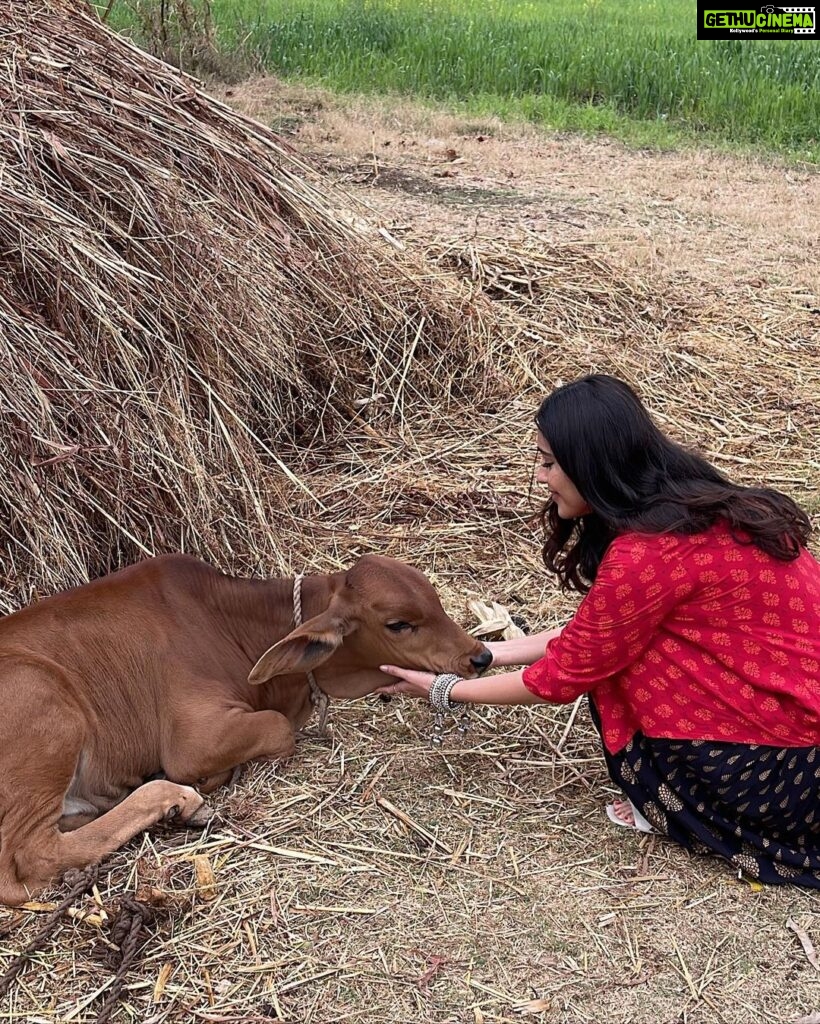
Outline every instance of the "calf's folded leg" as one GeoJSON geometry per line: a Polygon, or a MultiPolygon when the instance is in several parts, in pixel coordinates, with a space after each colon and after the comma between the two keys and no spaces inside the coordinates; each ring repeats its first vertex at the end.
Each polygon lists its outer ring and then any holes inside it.
{"type": "Polygon", "coordinates": [[[210,709],[205,705],[198,708],[195,715],[175,723],[174,738],[171,749],[163,758],[163,766],[168,778],[185,785],[197,785],[202,792],[209,792],[231,780],[233,769],[249,761],[258,760],[276,760],[290,757],[296,748],[292,726],[284,715],[273,710],[252,711],[239,708],[210,709]]]}
{"type": "Polygon", "coordinates": [[[70,832],[60,832],[56,824],[51,826],[42,825],[19,837],[7,836],[15,845],[13,851],[8,850],[0,870],[0,902],[12,906],[26,901],[34,893],[55,882],[69,868],[83,868],[96,863],[118,849],[136,835],[163,819],[173,818],[190,825],[203,826],[211,816],[211,810],[204,806],[203,797],[192,788],[161,780],[145,783],[112,809],[94,820],[70,832]]]}

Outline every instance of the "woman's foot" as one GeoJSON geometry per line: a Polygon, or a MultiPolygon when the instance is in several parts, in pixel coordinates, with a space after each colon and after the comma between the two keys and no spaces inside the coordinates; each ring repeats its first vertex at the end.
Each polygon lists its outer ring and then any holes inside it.
{"type": "Polygon", "coordinates": [[[647,833],[656,831],[627,797],[615,800],[606,806],[606,814],[614,824],[647,833]]]}
{"type": "Polygon", "coordinates": [[[614,800],[611,806],[620,824],[631,827],[635,827],[635,821],[632,804],[627,798],[614,800]]]}

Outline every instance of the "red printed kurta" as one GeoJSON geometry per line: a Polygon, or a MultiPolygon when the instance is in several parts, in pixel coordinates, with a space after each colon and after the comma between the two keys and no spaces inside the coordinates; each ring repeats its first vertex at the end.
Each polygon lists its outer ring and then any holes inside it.
{"type": "Polygon", "coordinates": [[[792,562],[777,561],[752,545],[739,543],[723,522],[702,533],[690,535],[626,533],[614,539],[601,563],[595,583],[562,633],[548,644],[544,657],[524,670],[524,685],[547,701],[564,704],[589,691],[600,714],[604,744],[611,753],[617,753],[639,729],[647,737],[791,746],[820,745],[820,565],[806,549],[792,562]]]}

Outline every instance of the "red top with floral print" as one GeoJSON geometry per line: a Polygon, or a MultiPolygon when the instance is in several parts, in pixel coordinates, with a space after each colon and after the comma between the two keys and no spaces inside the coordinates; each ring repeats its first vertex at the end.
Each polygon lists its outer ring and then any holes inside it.
{"type": "Polygon", "coordinates": [[[548,646],[544,657],[523,671],[524,685],[547,701],[564,704],[589,691],[600,714],[604,744],[612,754],[622,749],[637,730],[655,738],[696,739],[782,746],[820,745],[820,563],[806,550],[793,562],[782,562],[735,538],[723,522],[695,536],[630,533],[616,537],[605,554],[595,581],[572,620],[548,646]]]}

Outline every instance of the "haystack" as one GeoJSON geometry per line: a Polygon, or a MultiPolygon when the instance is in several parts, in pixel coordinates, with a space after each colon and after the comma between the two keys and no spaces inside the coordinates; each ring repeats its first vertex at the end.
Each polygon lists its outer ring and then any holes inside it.
{"type": "Polygon", "coordinates": [[[275,534],[279,482],[295,483],[285,455],[290,441],[332,434],[376,394],[398,421],[407,405],[430,399],[445,404],[458,390],[472,387],[484,328],[467,291],[447,285],[408,261],[378,235],[362,236],[355,215],[335,213],[352,202],[331,189],[274,133],[203,94],[193,79],[159,62],[108,30],[81,0],[3,0],[0,4],[0,302],[2,359],[0,440],[8,466],[0,476],[0,522],[5,537],[0,604],[7,609],[44,592],[84,580],[143,554],[182,548],[247,569],[282,564],[275,534]]]}

